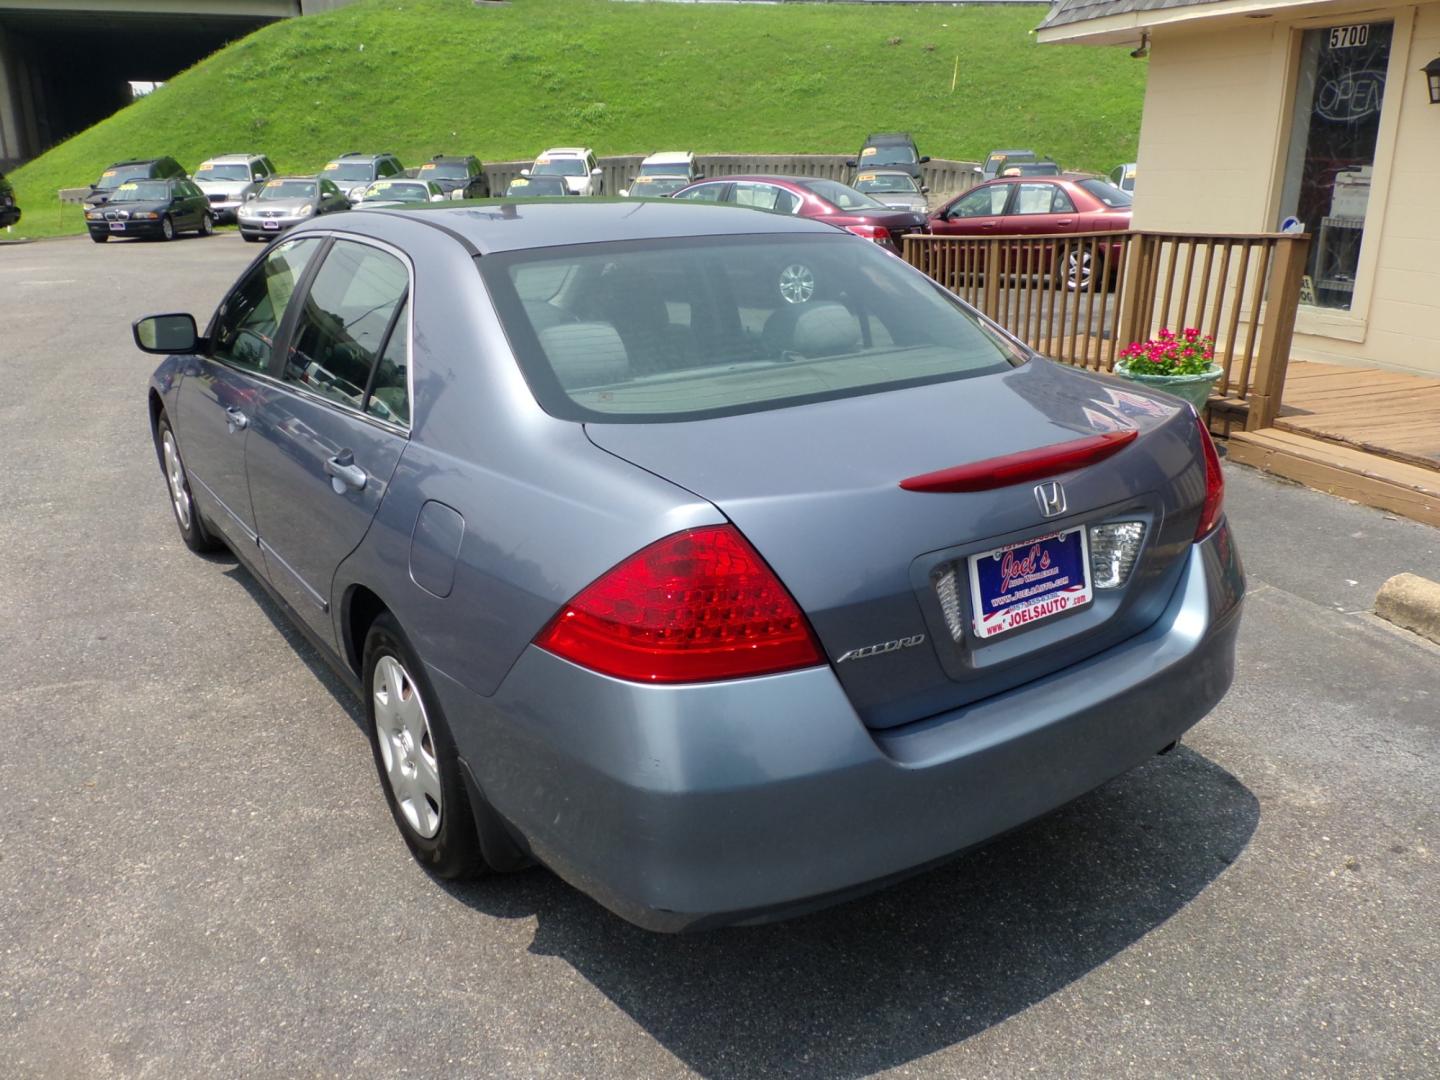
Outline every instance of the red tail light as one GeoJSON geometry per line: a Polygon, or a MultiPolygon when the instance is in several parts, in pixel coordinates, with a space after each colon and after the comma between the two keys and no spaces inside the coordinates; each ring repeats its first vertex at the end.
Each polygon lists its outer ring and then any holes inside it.
{"type": "Polygon", "coordinates": [[[1209,432],[1203,420],[1197,417],[1203,449],[1205,468],[1205,495],[1195,537],[1196,542],[1209,535],[1218,525],[1223,512],[1224,480],[1219,457],[1209,432]]]}
{"type": "Polygon", "coordinates": [[[884,242],[890,239],[889,231],[884,227],[860,224],[844,226],[846,230],[858,236],[877,242],[884,242]]]}
{"type": "Polygon", "coordinates": [[[822,663],[825,658],[801,609],[764,560],[732,525],[685,530],[646,547],[591,583],[566,605],[535,639],[535,644],[581,666],[619,678],[651,683],[701,682],[769,674],[822,663]]]}

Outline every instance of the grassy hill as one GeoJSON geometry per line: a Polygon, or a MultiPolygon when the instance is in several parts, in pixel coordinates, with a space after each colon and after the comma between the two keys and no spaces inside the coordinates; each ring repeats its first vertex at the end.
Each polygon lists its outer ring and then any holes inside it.
{"type": "Polygon", "coordinates": [[[1038,47],[1030,33],[1045,7],[972,7],[622,3],[605,0],[517,0],[508,7],[475,7],[466,0],[366,0],[332,12],[271,25],[209,57],[153,93],[19,169],[11,176],[27,218],[16,231],[30,236],[79,231],[82,223],[74,206],[57,222],[55,189],[88,184],[110,160],[170,153],[189,169],[211,154],[255,149],[269,154],[282,170],[314,171],[336,153],[354,149],[394,150],[407,165],[439,152],[472,152],[489,161],[524,158],[548,145],[589,144],[602,155],[681,147],[703,152],[849,152],[870,130],[909,129],[925,154],[974,160],[995,146],[1032,146],[1070,167],[1104,170],[1135,155],[1146,66],[1117,49],[1038,47]]]}

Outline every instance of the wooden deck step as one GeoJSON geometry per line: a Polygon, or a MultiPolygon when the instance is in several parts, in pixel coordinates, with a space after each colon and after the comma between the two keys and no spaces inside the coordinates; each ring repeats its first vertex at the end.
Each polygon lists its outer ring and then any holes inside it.
{"type": "Polygon", "coordinates": [[[1227,443],[1229,460],[1302,483],[1306,486],[1435,526],[1440,526],[1440,471],[1391,460],[1335,443],[1273,428],[1249,432],[1234,431],[1227,443]]]}

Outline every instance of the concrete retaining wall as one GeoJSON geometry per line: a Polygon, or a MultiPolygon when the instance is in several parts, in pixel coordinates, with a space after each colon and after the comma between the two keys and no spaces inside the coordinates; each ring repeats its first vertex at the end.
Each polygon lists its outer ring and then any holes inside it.
{"type": "MultiPolygon", "coordinates": [[[[811,155],[697,155],[697,166],[705,178],[744,174],[765,174],[821,178],[847,182],[853,171],[844,163],[854,158],[841,154],[811,155]]],[[[932,205],[939,200],[968,189],[978,178],[978,162],[933,159],[922,167],[922,182],[929,187],[932,205]]],[[[598,160],[603,173],[603,192],[610,196],[632,184],[645,155],[602,156],[598,160]]],[[[510,181],[532,164],[531,160],[488,163],[485,169],[492,193],[497,196],[502,195],[510,181]]]]}

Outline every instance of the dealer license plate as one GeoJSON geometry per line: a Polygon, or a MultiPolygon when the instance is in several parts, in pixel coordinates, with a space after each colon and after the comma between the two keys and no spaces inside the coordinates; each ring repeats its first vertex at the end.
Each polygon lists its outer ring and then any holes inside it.
{"type": "Polygon", "coordinates": [[[1084,527],[1078,527],[970,556],[969,565],[974,633],[983,640],[1036,623],[1089,604],[1093,597],[1089,576],[1088,542],[1084,527]]]}
{"type": "Polygon", "coordinates": [[[109,227],[110,231],[121,232],[125,231],[125,223],[121,222],[110,222],[109,227]]]}
{"type": "Polygon", "coordinates": [[[267,220],[261,223],[264,230],[278,230],[280,222],[272,220],[267,220]]]}

